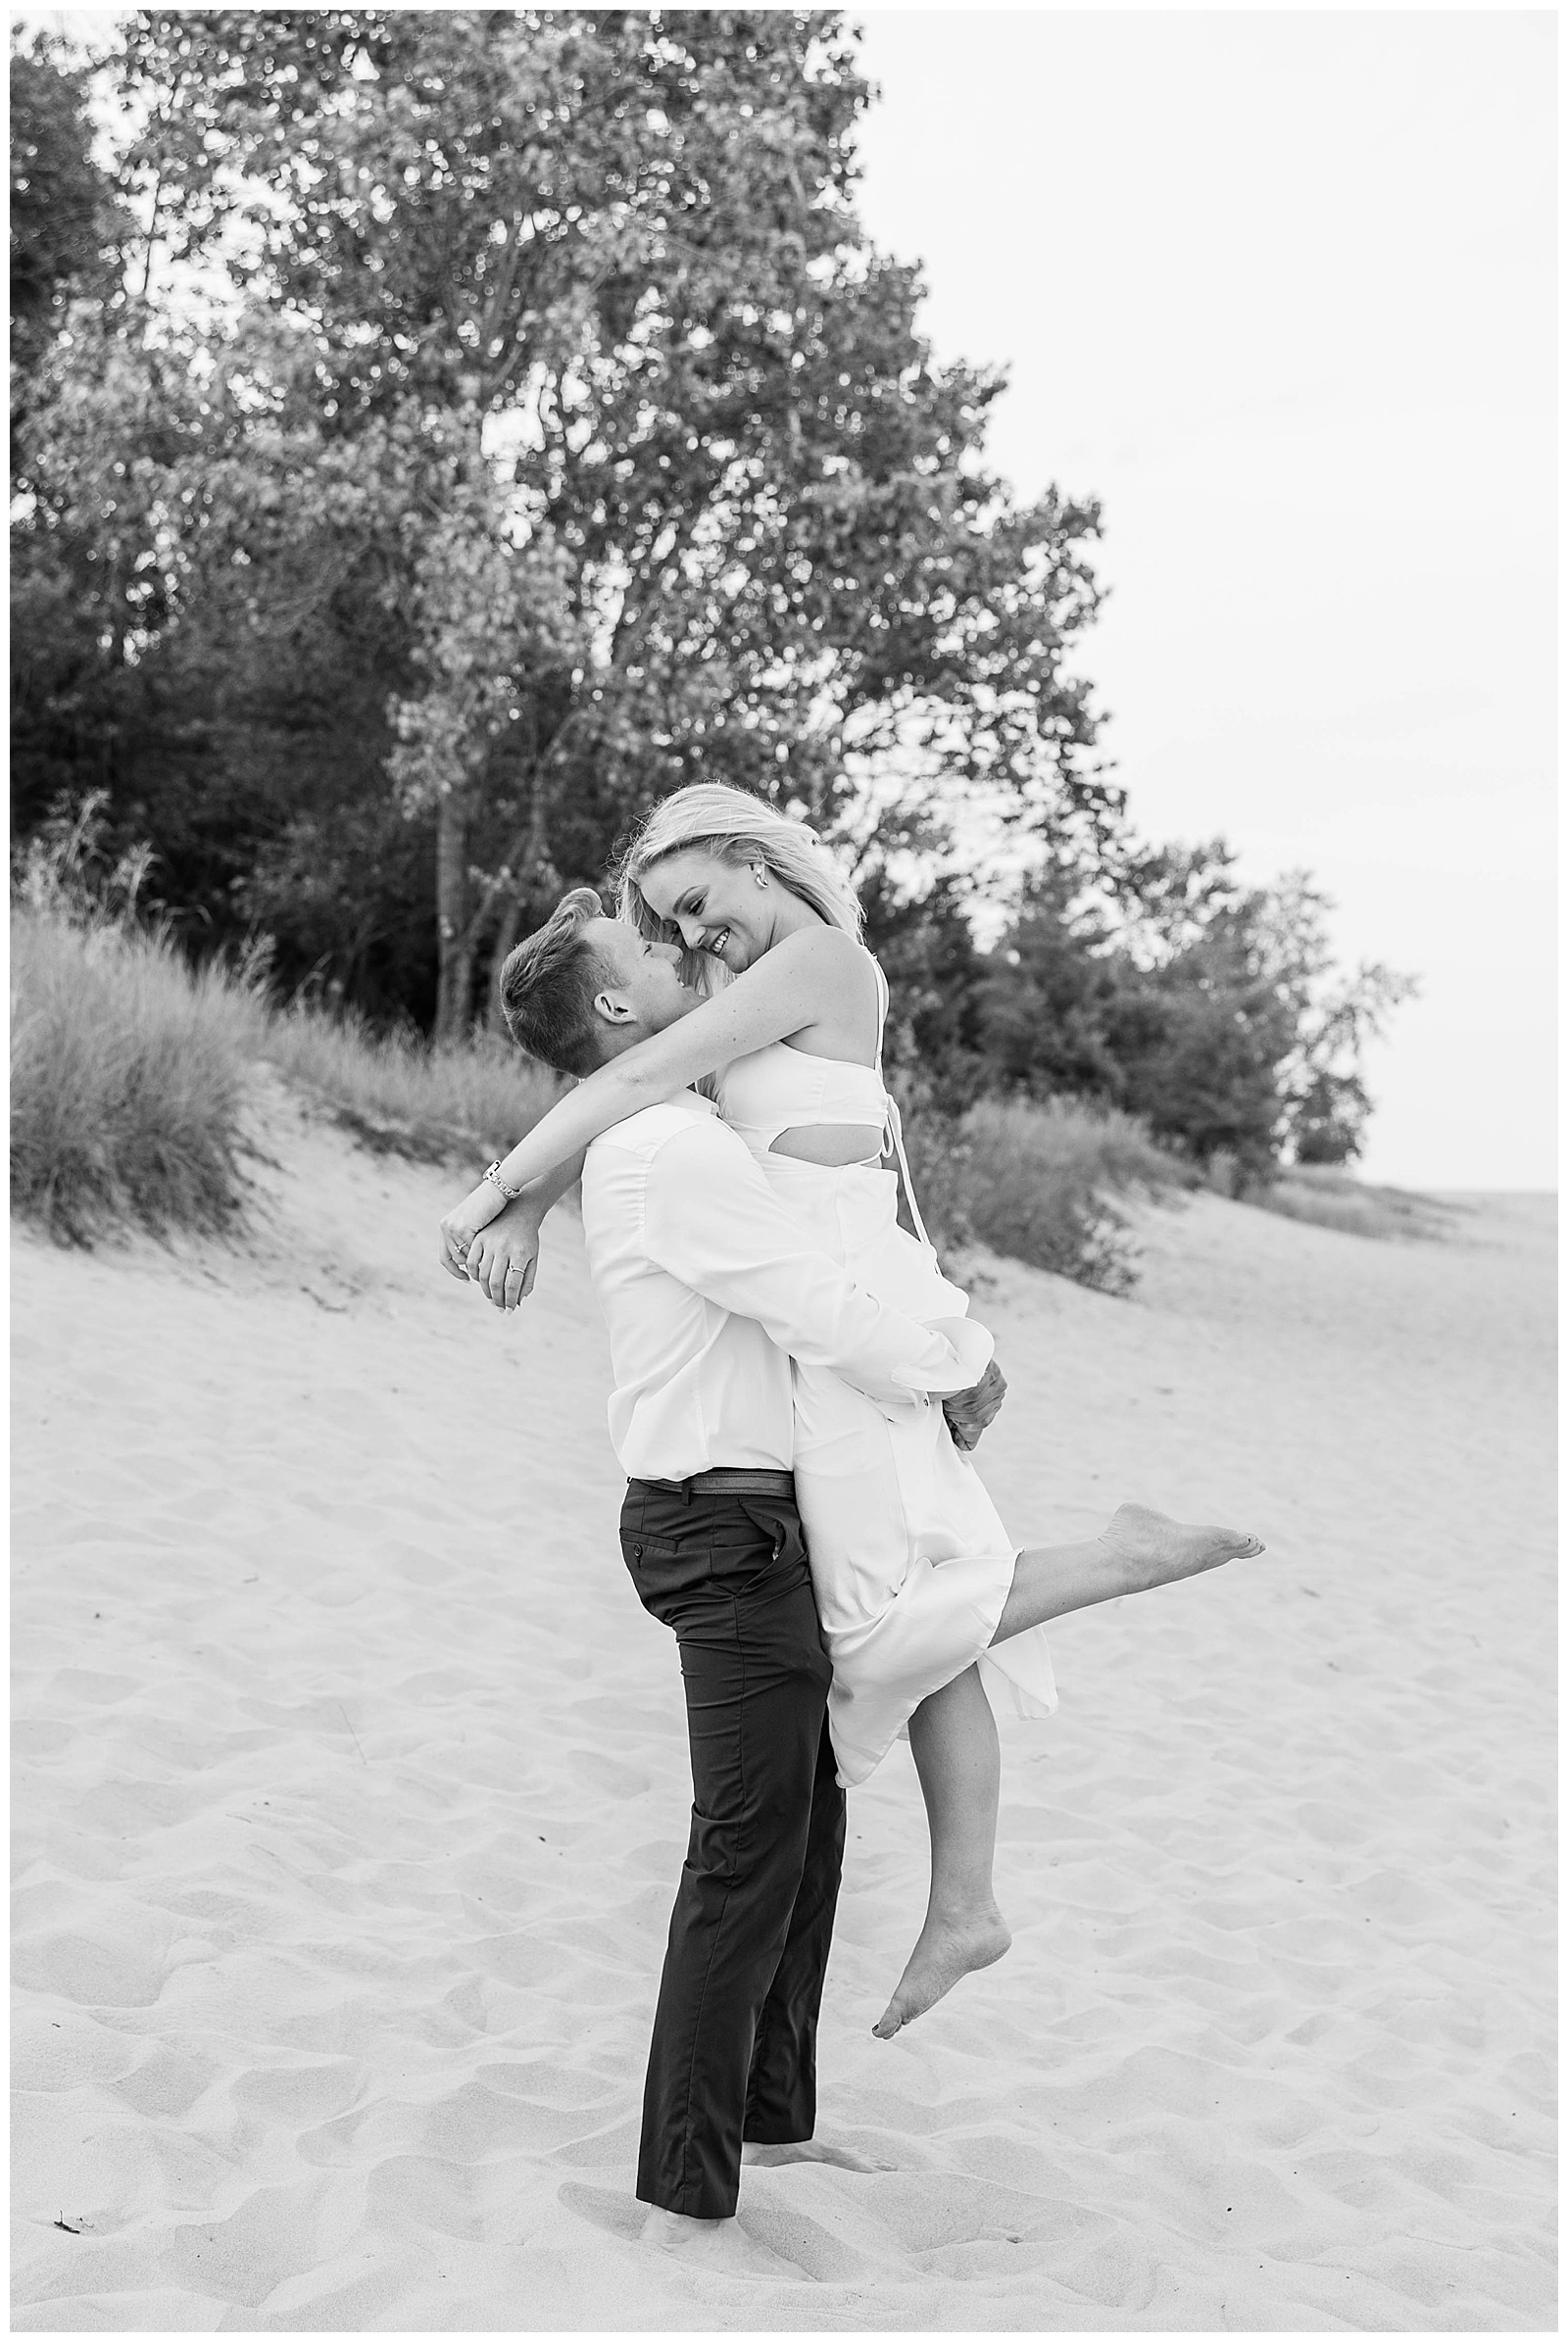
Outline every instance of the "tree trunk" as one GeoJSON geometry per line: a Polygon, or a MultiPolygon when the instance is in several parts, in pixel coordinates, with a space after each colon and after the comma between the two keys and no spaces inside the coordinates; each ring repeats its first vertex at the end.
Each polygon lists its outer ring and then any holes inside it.
{"type": "MultiPolygon", "coordinates": [[[[561,880],[550,851],[546,778],[536,765],[531,780],[528,816],[524,829],[510,842],[504,870],[507,886],[492,953],[487,1021],[493,1031],[505,1032],[497,986],[505,959],[518,939],[525,898],[535,901],[550,887],[560,888],[561,880]],[[520,875],[514,875],[509,865],[520,860],[520,875]]],[[[493,905],[492,900],[471,922],[475,948],[481,938],[493,905]]]]}
{"type": "Polygon", "coordinates": [[[454,1045],[466,1038],[470,1023],[475,947],[468,914],[468,870],[467,838],[469,807],[465,793],[450,787],[439,800],[437,831],[438,997],[433,1041],[437,1046],[454,1045]]]}
{"type": "Polygon", "coordinates": [[[505,960],[518,939],[522,921],[522,905],[517,896],[514,895],[509,899],[496,935],[491,966],[491,980],[489,990],[489,1023],[492,1030],[504,1035],[507,1030],[500,1003],[499,983],[505,960]]]}

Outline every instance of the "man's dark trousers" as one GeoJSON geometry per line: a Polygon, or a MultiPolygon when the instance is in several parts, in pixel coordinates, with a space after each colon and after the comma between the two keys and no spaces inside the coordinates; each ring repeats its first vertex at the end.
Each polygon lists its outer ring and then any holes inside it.
{"type": "Polygon", "coordinates": [[[815,2120],[815,2031],[842,1867],[846,1812],[825,1724],[831,1667],[823,1647],[795,1497],[631,1481],[620,1521],[624,1557],[645,1607],[677,1635],[687,1706],[694,1792],[690,1841],[670,1924],[647,2075],[637,2191],[639,2199],[693,2218],[723,2219],[736,2212],[742,2139],[777,2144],[809,2138],[815,2120]]]}

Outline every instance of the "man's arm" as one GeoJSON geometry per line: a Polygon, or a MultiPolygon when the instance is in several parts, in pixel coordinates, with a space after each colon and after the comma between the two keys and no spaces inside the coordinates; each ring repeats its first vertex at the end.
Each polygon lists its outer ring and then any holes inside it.
{"type": "Polygon", "coordinates": [[[702,1120],[665,1142],[650,1164],[643,1235],[649,1258],[700,1293],[737,1315],[753,1318],[793,1358],[833,1369],[867,1395],[882,1402],[968,1391],[978,1383],[991,1356],[991,1336],[967,1320],[945,1320],[939,1332],[878,1301],[814,1244],[808,1229],[778,1198],[741,1142],[717,1120],[702,1120]]]}

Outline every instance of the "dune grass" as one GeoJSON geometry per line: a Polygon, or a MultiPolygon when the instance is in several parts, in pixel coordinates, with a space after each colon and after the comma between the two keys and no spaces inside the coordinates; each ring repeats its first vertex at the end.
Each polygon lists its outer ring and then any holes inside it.
{"type": "Polygon", "coordinates": [[[11,1167],[13,1207],[67,1244],[86,1244],[120,1224],[213,1233],[228,1226],[243,1196],[245,1073],[264,1012],[246,982],[223,969],[189,970],[160,937],[118,925],[66,922],[19,905],[11,924],[11,1167]]]}
{"type": "Polygon", "coordinates": [[[270,1014],[260,1054],[315,1097],[361,1141],[373,1148],[429,1160],[451,1160],[479,1150],[502,1155],[536,1122],[564,1087],[560,1078],[522,1056],[510,1042],[482,1033],[463,1047],[434,1049],[411,1027],[378,1033],[360,1020],[296,1007],[270,1014]]]}
{"type": "Polygon", "coordinates": [[[1044,1102],[983,1099],[958,1120],[945,1122],[914,1099],[905,1118],[912,1170],[926,1219],[939,1244],[980,1244],[1109,1293],[1126,1293],[1136,1282],[1136,1253],[1127,1219],[1112,1198],[1133,1194],[1167,1196],[1195,1183],[1195,1172],[1153,1143],[1141,1123],[1114,1109],[1099,1110],[1059,1098],[1044,1102]]]}
{"type": "Polygon", "coordinates": [[[1438,1239],[1450,1232],[1455,1216],[1454,1209],[1434,1197],[1359,1181],[1354,1175],[1337,1167],[1297,1165],[1284,1168],[1274,1179],[1246,1186],[1241,1200],[1287,1217],[1369,1239],[1438,1239]]]}
{"type": "Polygon", "coordinates": [[[1190,1173],[1172,1156],[1156,1147],[1141,1124],[1114,1109],[1099,1113],[1060,1098],[1041,1104],[985,1099],[970,1110],[962,1125],[972,1172],[970,1218],[975,1236],[992,1249],[1108,1293],[1128,1293],[1136,1282],[1136,1252],[1126,1217],[1111,1198],[1130,1194],[1168,1195],[1190,1184],[1190,1173]]]}
{"type": "Polygon", "coordinates": [[[11,1170],[13,1209],[63,1244],[88,1245],[124,1227],[210,1234],[233,1228],[249,1196],[246,1108],[259,1063],[270,1063],[368,1145],[426,1159],[471,1162],[481,1148],[504,1153],[560,1094],[560,1082],[495,1039],[434,1052],[412,1031],[378,1036],[361,1024],[298,1006],[278,1009],[268,999],[265,957],[193,967],[164,930],[136,923],[133,888],[126,901],[72,863],[69,840],[62,854],[33,855],[16,890],[11,926],[11,1170]]]}

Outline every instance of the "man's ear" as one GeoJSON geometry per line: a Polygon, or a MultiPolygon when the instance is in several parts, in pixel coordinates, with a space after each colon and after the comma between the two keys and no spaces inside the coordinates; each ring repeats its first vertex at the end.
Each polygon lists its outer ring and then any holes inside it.
{"type": "Polygon", "coordinates": [[[637,1020],[635,1009],[622,994],[605,989],[596,995],[593,1003],[594,1012],[612,1026],[620,1027],[637,1020]]]}

